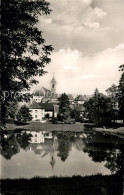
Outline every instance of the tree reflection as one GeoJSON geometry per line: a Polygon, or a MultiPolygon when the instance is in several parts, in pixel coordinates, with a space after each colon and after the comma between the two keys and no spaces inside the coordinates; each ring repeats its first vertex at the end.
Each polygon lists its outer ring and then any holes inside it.
{"type": "MultiPolygon", "coordinates": [[[[56,155],[60,157],[61,161],[65,162],[67,159],[71,150],[72,150],[72,146],[78,150],[78,151],[82,151],[89,154],[88,155],[91,159],[92,157],[92,161],[102,163],[100,162],[105,162],[105,167],[109,169],[112,173],[116,173],[121,170],[122,170],[123,165],[123,161],[124,145],[122,139],[121,141],[116,137],[96,132],[92,130],[93,131],[79,132],[69,132],[65,131],[61,132],[53,132],[51,138],[50,136],[48,140],[50,139],[55,140],[52,138],[56,137],[57,139],[56,151],[58,152],[56,155]]],[[[9,159],[16,154],[19,153],[21,148],[25,150],[29,146],[31,137],[32,135],[23,131],[21,132],[15,132],[17,133],[11,132],[12,133],[3,134],[1,140],[1,153],[4,158],[9,159]]],[[[47,146],[48,142],[49,141],[45,141],[43,147],[47,149],[47,146]]],[[[50,147],[53,147],[53,144],[49,146],[50,147]]],[[[49,148],[50,152],[52,150],[49,148]]],[[[34,145],[36,144],[35,142],[34,145]]]]}
{"type": "Polygon", "coordinates": [[[18,143],[13,133],[12,135],[8,136],[4,139],[4,136],[1,140],[1,153],[4,158],[8,160],[11,159],[12,156],[16,154],[20,151],[18,143]]]}
{"type": "Polygon", "coordinates": [[[58,153],[57,155],[62,159],[60,160],[65,161],[69,155],[69,153],[72,149],[72,145],[78,150],[80,151],[84,149],[81,148],[83,148],[83,144],[84,145],[81,137],[82,133],[77,132],[73,132],[69,131],[70,132],[65,131],[67,132],[55,132],[53,133],[57,136],[58,142],[58,153]]]}
{"type": "Polygon", "coordinates": [[[83,150],[86,154],[87,152],[90,158],[91,157],[94,162],[101,162],[105,161],[106,162],[105,167],[109,169],[112,173],[116,173],[120,170],[122,170],[123,164],[123,152],[124,146],[122,141],[121,144],[117,144],[119,140],[118,139],[114,137],[109,135],[110,136],[105,135],[101,133],[95,133],[89,132],[91,133],[87,133],[87,137],[85,138],[83,138],[84,146],[83,150]]]}
{"type": "Polygon", "coordinates": [[[27,134],[25,131],[23,134],[17,134],[16,138],[21,148],[25,150],[29,144],[32,136],[31,134],[27,134]]]}
{"type": "Polygon", "coordinates": [[[109,169],[111,172],[112,173],[117,173],[118,171],[122,171],[123,165],[123,161],[124,145],[123,140],[119,140],[119,138],[101,133],[93,131],[86,131],[85,133],[69,132],[56,132],[55,135],[57,136],[58,140],[58,156],[62,159],[60,160],[65,161],[69,155],[69,151],[70,152],[72,148],[72,144],[78,151],[82,151],[89,154],[87,155],[92,158],[92,161],[102,163],[100,162],[105,162],[105,167],[109,169]]]}
{"type": "Polygon", "coordinates": [[[84,144],[85,142],[85,146],[83,149],[84,152],[88,153],[89,157],[91,157],[93,161],[98,162],[106,161],[105,166],[105,167],[109,169],[111,172],[112,173],[116,174],[119,181],[121,181],[120,186],[120,187],[124,193],[123,185],[124,179],[124,168],[123,170],[124,164],[124,144],[123,140],[119,140],[117,137],[109,136],[106,135],[101,133],[90,133],[92,132],[88,133],[86,138],[83,138],[84,144]]]}
{"type": "Polygon", "coordinates": [[[2,132],[1,139],[1,154],[5,159],[10,160],[12,157],[13,156],[18,153],[20,152],[20,148],[25,149],[27,149],[25,148],[29,145],[30,141],[29,143],[31,135],[26,133],[27,132],[15,133],[14,132],[8,133],[6,131],[6,135],[5,133],[3,134],[2,132]]]}
{"type": "Polygon", "coordinates": [[[67,158],[69,154],[69,151],[71,151],[72,145],[71,141],[72,137],[73,136],[68,133],[70,132],[60,132],[57,134],[58,142],[58,154],[57,155],[62,159],[60,160],[65,161],[67,158]]]}
{"type": "Polygon", "coordinates": [[[55,132],[56,137],[57,135],[58,143],[58,153],[57,155],[62,159],[60,160],[65,161],[69,155],[70,150],[71,152],[72,146],[72,145],[75,141],[77,137],[76,132],[55,132]]]}

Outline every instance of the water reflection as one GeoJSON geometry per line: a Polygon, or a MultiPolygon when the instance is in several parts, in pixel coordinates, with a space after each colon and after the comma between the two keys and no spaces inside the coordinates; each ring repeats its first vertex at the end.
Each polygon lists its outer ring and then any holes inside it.
{"type": "Polygon", "coordinates": [[[3,134],[1,137],[1,154],[5,159],[9,160],[11,159],[13,155],[15,155],[20,152],[21,147],[22,149],[26,149],[30,142],[31,137],[32,135],[28,133],[24,132],[20,133],[16,133],[12,132],[11,133],[3,134]]]}
{"type": "Polygon", "coordinates": [[[107,135],[105,134],[97,133],[93,132],[95,133],[89,133],[87,134],[87,138],[83,138],[83,139],[85,146],[83,149],[83,150],[86,154],[87,152],[90,158],[91,157],[94,162],[100,162],[105,161],[105,167],[109,169],[111,172],[112,173],[116,173],[123,168],[123,153],[124,149],[123,140],[117,139],[116,137],[107,135]]]}
{"type": "MultiPolygon", "coordinates": [[[[54,175],[67,175],[69,176],[75,174],[82,175],[100,173],[105,174],[116,173],[122,171],[123,165],[123,157],[124,145],[122,140],[116,137],[96,132],[91,131],[79,132],[61,132],[31,131],[23,131],[19,132],[14,132],[8,133],[3,135],[1,141],[1,154],[4,158],[2,161],[4,165],[2,167],[2,171],[3,177],[7,177],[7,172],[5,176],[4,173],[7,168],[11,173],[14,166],[16,171],[16,164],[19,158],[21,165],[25,158],[25,168],[28,168],[29,164],[32,166],[31,173],[25,173],[23,165],[21,168],[19,173],[12,176],[13,177],[18,177],[22,176],[29,177],[36,176],[37,174],[43,176],[51,176],[50,168],[47,163],[48,161],[53,171],[54,168],[54,175]],[[5,161],[10,159],[10,164],[5,161]],[[22,174],[24,170],[24,175],[22,174]]],[[[8,177],[11,177],[9,174],[8,177]]]]}

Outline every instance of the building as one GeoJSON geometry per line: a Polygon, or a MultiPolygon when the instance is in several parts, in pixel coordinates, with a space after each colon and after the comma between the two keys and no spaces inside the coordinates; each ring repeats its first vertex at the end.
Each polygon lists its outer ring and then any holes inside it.
{"type": "MultiPolygon", "coordinates": [[[[38,90],[33,93],[33,97],[31,101],[32,103],[33,101],[34,100],[38,103],[42,102],[43,103],[49,103],[58,104],[58,99],[60,96],[60,94],[57,94],[56,89],[57,82],[56,81],[54,75],[53,76],[53,77],[50,83],[50,89],[48,89],[44,87],[43,87],[39,90],[38,90]]],[[[73,96],[71,95],[73,94],[67,94],[69,98],[70,103],[73,104],[74,100],[73,96]]]]}
{"type": "Polygon", "coordinates": [[[44,117],[46,117],[46,115],[50,117],[48,118],[52,118],[54,115],[54,107],[53,103],[48,103],[50,102],[42,103],[43,102],[39,103],[40,107],[44,109],[45,113],[44,111],[44,117]]]}
{"type": "Polygon", "coordinates": [[[83,103],[89,99],[86,95],[78,95],[75,99],[74,101],[76,106],[79,106],[85,104],[83,103]]]}
{"type": "Polygon", "coordinates": [[[56,92],[56,87],[57,83],[55,79],[54,74],[53,77],[50,83],[50,87],[51,85],[50,89],[45,89],[47,88],[43,87],[41,89],[34,92],[33,95],[32,101],[34,100],[38,103],[42,101],[42,103],[47,103],[45,102],[54,103],[58,103],[58,97],[59,97],[57,93],[56,92]]]}
{"type": "MultiPolygon", "coordinates": [[[[48,118],[57,117],[57,116],[59,109],[59,103],[58,99],[60,96],[60,94],[57,94],[56,91],[56,87],[57,83],[55,79],[54,74],[50,83],[50,89],[46,89],[45,87],[42,87],[41,90],[38,91],[38,90],[34,92],[32,100],[32,103],[30,107],[31,112],[33,119],[33,121],[41,121],[43,122],[45,118],[48,118]]],[[[83,95],[79,95],[74,99],[72,95],[73,94],[67,94],[67,95],[69,99],[71,109],[75,109],[79,111],[80,112],[80,116],[83,116],[84,114],[85,109],[83,106],[84,102],[88,100],[90,97],[91,96],[83,95]]]]}
{"type": "Polygon", "coordinates": [[[37,102],[33,101],[32,104],[31,104],[29,109],[32,116],[32,120],[35,121],[42,121],[45,116],[45,109],[38,104],[37,102]]]}
{"type": "Polygon", "coordinates": [[[53,105],[55,104],[47,102],[45,103],[41,103],[43,102],[37,103],[37,102],[33,100],[33,101],[29,108],[31,114],[33,119],[31,120],[34,121],[39,121],[43,122],[45,118],[48,118],[57,117],[58,111],[58,107],[60,106],[56,105],[53,105]]]}

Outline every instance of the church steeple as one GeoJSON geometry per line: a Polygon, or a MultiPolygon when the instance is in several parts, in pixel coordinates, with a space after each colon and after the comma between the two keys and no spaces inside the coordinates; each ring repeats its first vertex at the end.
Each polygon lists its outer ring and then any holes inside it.
{"type": "Polygon", "coordinates": [[[51,83],[54,83],[55,85],[56,81],[54,77],[54,73],[53,72],[53,77],[51,81],[51,83]]]}
{"type": "Polygon", "coordinates": [[[51,92],[54,96],[56,92],[56,81],[54,77],[54,73],[53,76],[53,77],[51,81],[51,92]]]}

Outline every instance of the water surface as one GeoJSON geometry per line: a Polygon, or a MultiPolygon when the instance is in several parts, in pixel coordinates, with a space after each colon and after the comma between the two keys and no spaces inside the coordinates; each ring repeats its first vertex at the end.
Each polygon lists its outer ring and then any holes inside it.
{"type": "Polygon", "coordinates": [[[109,175],[116,172],[120,170],[122,166],[123,148],[123,141],[116,137],[104,134],[91,131],[81,132],[62,132],[30,131],[24,131],[16,133],[12,132],[4,136],[2,140],[1,157],[1,178],[18,178],[22,177],[29,178],[37,176],[45,177],[52,176],[66,176],[79,175],[83,176],[101,173],[103,175],[109,175]]]}

